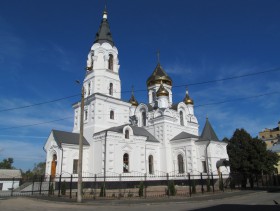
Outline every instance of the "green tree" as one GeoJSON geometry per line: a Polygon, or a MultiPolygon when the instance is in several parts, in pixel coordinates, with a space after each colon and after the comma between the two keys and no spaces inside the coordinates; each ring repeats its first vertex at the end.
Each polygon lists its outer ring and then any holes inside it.
{"type": "Polygon", "coordinates": [[[3,159],[2,163],[1,161],[0,164],[0,169],[14,169],[14,167],[12,165],[14,161],[13,158],[6,158],[8,159],[3,159]]]}
{"type": "Polygon", "coordinates": [[[243,187],[245,187],[247,178],[251,178],[252,175],[255,174],[272,173],[275,169],[274,165],[275,166],[279,160],[279,156],[277,154],[270,151],[266,150],[266,146],[264,142],[257,138],[252,138],[250,134],[243,129],[236,129],[232,137],[229,141],[227,148],[227,150],[229,157],[231,171],[235,173],[241,173],[243,176],[243,187]]]}

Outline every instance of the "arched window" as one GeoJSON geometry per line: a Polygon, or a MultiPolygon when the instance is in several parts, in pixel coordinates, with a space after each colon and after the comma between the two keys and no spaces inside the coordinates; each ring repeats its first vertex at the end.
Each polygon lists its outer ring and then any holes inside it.
{"type": "Polygon", "coordinates": [[[125,130],[125,138],[128,139],[129,139],[129,130],[127,130],[129,129],[125,130]]]}
{"type": "Polygon", "coordinates": [[[156,93],[154,92],[152,92],[152,98],[153,102],[156,101],[156,93]]]}
{"type": "Polygon", "coordinates": [[[180,125],[184,126],[183,112],[181,110],[180,113],[180,125]]]}
{"type": "Polygon", "coordinates": [[[92,84],[88,83],[88,97],[91,93],[91,85],[92,84]]]}
{"type": "Polygon", "coordinates": [[[113,70],[113,55],[111,54],[109,54],[108,68],[109,70],[113,70]]]}
{"type": "Polygon", "coordinates": [[[146,113],[144,110],[142,113],[142,126],[146,126],[146,113]]]}
{"type": "Polygon", "coordinates": [[[110,119],[112,119],[113,121],[114,117],[114,111],[112,109],[110,112],[110,119]]]}
{"type": "Polygon", "coordinates": [[[113,83],[110,83],[109,88],[109,95],[113,95],[113,83]]]}
{"type": "Polygon", "coordinates": [[[85,110],[84,115],[84,120],[87,120],[88,118],[88,112],[89,111],[85,110]]]}
{"type": "Polygon", "coordinates": [[[178,172],[180,173],[184,173],[184,164],[183,157],[180,153],[177,158],[178,160],[178,172]]]}
{"type": "Polygon", "coordinates": [[[148,158],[149,166],[149,174],[154,174],[154,169],[153,160],[153,156],[151,155],[150,154],[148,158]]]}
{"type": "Polygon", "coordinates": [[[126,152],[123,156],[123,172],[125,173],[129,172],[129,156],[126,152]]]}

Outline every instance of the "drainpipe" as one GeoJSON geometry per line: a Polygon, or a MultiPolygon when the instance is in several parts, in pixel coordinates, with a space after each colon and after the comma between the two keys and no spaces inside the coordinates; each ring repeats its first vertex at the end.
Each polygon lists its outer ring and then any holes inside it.
{"type": "Polygon", "coordinates": [[[210,139],[207,145],[206,144],[205,156],[206,160],[205,158],[206,162],[206,169],[207,167],[206,171],[207,169],[207,174],[209,174],[209,168],[208,155],[208,147],[210,143],[210,139]]]}
{"type": "Polygon", "coordinates": [[[105,184],[106,176],[106,153],[108,152],[106,152],[107,134],[108,131],[106,129],[105,134],[105,142],[104,146],[105,144],[104,149],[104,182],[105,184]]]}

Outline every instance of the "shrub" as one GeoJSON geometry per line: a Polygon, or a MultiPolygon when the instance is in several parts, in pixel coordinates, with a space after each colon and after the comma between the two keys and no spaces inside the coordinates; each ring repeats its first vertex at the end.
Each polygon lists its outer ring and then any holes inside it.
{"type": "Polygon", "coordinates": [[[192,193],[195,194],[196,192],[196,184],[195,180],[193,180],[192,185],[192,193]]]}
{"type": "Polygon", "coordinates": [[[106,192],[105,185],[104,183],[101,187],[100,193],[100,197],[105,197],[106,196],[106,192]]]}
{"type": "Polygon", "coordinates": [[[66,184],[65,180],[64,180],[61,185],[61,195],[65,195],[66,193],[66,184]]]}
{"type": "Polygon", "coordinates": [[[169,181],[168,186],[166,191],[166,195],[173,196],[175,196],[177,192],[175,186],[174,181],[169,181]]]}
{"type": "Polygon", "coordinates": [[[49,195],[54,195],[54,186],[52,182],[49,189],[49,195]]]}
{"type": "Polygon", "coordinates": [[[210,181],[209,176],[206,181],[207,188],[207,192],[210,192],[211,190],[210,185],[210,181]]]}
{"type": "Polygon", "coordinates": [[[139,197],[143,197],[144,193],[144,184],[141,180],[139,187],[139,197]]]}

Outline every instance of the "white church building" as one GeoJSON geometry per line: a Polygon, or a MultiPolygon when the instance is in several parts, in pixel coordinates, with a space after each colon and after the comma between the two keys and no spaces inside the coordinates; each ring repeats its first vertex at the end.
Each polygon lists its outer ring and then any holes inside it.
{"type": "MultiPolygon", "coordinates": [[[[180,175],[188,173],[195,174],[200,173],[204,174],[222,172],[229,173],[229,169],[223,166],[217,168],[221,162],[228,159],[226,147],[227,143],[219,141],[208,119],[206,121],[202,134],[199,136],[199,125],[194,112],[194,103],[187,90],[184,99],[180,102],[173,102],[172,95],[172,81],[159,62],[146,81],[148,98],[147,103],[138,103],[133,92],[129,101],[121,99],[121,81],[119,75],[119,67],[118,50],[112,38],[107,17],[108,12],[104,11],[101,24],[87,58],[87,70],[83,85],[85,90],[84,111],[83,168],[83,175],[86,176],[108,172],[119,174],[131,175],[138,173],[149,175],[155,175],[159,172],[171,173],[180,175]]],[[[52,130],[45,144],[44,149],[46,153],[46,175],[76,175],[78,171],[79,141],[81,102],[73,103],[74,115],[74,124],[72,132],[52,130]]]]}

